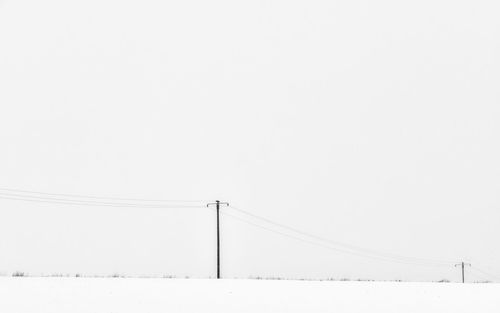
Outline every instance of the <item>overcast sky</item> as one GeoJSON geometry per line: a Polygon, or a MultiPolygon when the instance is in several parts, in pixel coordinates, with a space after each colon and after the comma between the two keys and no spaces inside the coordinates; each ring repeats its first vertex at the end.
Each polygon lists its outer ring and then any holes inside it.
{"type": "MultiPolygon", "coordinates": [[[[344,243],[400,255],[441,260],[466,260],[485,270],[500,275],[500,125],[500,4],[495,0],[351,1],[253,1],[1,0],[0,11],[0,187],[47,192],[149,199],[224,200],[239,208],[310,233],[344,243]]],[[[74,206],[0,199],[0,274],[20,270],[33,273],[67,273],[195,276],[215,276],[215,214],[206,208],[122,208],[74,206]]],[[[398,264],[340,253],[266,231],[227,217],[222,218],[222,273],[223,277],[273,276],[319,278],[333,277],[418,280],[461,279],[456,267],[429,267],[398,264]]]]}

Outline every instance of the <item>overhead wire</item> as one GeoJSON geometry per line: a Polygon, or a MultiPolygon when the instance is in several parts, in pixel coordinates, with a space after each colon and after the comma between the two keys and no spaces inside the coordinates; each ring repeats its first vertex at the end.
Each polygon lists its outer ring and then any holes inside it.
{"type": "MultiPolygon", "coordinates": [[[[16,201],[84,206],[113,207],[128,208],[198,208],[206,206],[201,202],[208,202],[208,200],[170,200],[127,198],[91,196],[59,193],[51,193],[8,188],[0,188],[0,199],[16,201]]],[[[364,248],[318,236],[301,230],[272,220],[230,205],[229,208],[252,218],[286,231],[294,233],[294,235],[258,224],[228,213],[224,210],[223,214],[240,221],[281,235],[338,252],[385,261],[406,264],[426,266],[448,266],[457,262],[410,257],[364,248]],[[305,237],[309,239],[301,238],[305,237]]]]}
{"type": "Polygon", "coordinates": [[[145,205],[137,204],[115,203],[91,203],[85,202],[56,199],[39,199],[16,197],[12,197],[0,195],[0,199],[17,201],[32,202],[38,203],[59,204],[71,205],[80,206],[105,207],[130,208],[201,208],[205,206],[199,205],[145,205]]]}
{"type": "Polygon", "coordinates": [[[411,265],[423,266],[438,267],[448,266],[447,265],[433,264],[413,262],[404,261],[400,260],[395,260],[378,256],[375,256],[359,253],[353,251],[342,249],[316,241],[308,239],[306,239],[267,227],[247,220],[224,211],[220,213],[224,216],[227,216],[233,219],[239,220],[239,221],[268,231],[277,234],[300,241],[316,246],[331,250],[336,252],[353,255],[355,256],[373,259],[380,261],[411,265]]]}
{"type": "Polygon", "coordinates": [[[473,268],[471,268],[471,271],[467,273],[468,279],[468,281],[471,281],[470,277],[472,277],[474,282],[490,282],[491,280],[492,279],[488,276],[473,268]]]}
{"type": "Polygon", "coordinates": [[[125,202],[124,198],[114,198],[117,199],[124,199],[122,200],[97,200],[100,199],[107,199],[105,198],[97,198],[93,197],[85,198],[83,196],[79,198],[73,198],[68,195],[57,194],[60,196],[47,196],[46,193],[35,193],[29,194],[23,193],[9,192],[1,191],[6,188],[0,188],[0,199],[16,201],[35,202],[42,203],[63,204],[85,206],[121,207],[155,208],[168,208],[173,207],[177,208],[182,207],[201,207],[204,205],[200,202],[196,203],[197,202],[151,202],[129,201],[131,200],[125,202]]]}
{"type": "Polygon", "coordinates": [[[86,195],[75,194],[57,193],[52,193],[36,191],[18,189],[8,188],[0,188],[0,191],[11,192],[9,193],[28,194],[35,194],[47,196],[65,197],[74,198],[81,198],[101,200],[131,201],[146,202],[166,202],[189,203],[193,203],[206,202],[211,200],[183,200],[161,199],[155,199],[133,198],[107,197],[100,196],[86,195]]]}
{"type": "Polygon", "coordinates": [[[500,276],[495,275],[485,271],[475,266],[471,266],[471,269],[475,270],[477,272],[481,273],[487,277],[495,279],[500,280],[500,276]]]}
{"type": "Polygon", "coordinates": [[[339,246],[343,248],[355,251],[359,253],[367,254],[400,261],[420,263],[425,263],[431,265],[436,265],[449,266],[457,262],[452,261],[448,261],[428,259],[419,258],[403,256],[391,253],[376,251],[376,250],[364,248],[336,241],[326,238],[315,235],[281,223],[276,222],[267,218],[260,216],[242,209],[235,207],[231,205],[229,208],[256,219],[263,221],[267,223],[307,237],[327,243],[331,245],[339,246]]]}

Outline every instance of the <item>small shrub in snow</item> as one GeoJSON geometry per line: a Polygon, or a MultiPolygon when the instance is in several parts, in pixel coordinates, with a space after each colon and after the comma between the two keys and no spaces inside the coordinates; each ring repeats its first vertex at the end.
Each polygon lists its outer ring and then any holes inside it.
{"type": "Polygon", "coordinates": [[[20,271],[17,271],[11,274],[13,275],[11,276],[16,277],[24,277],[25,275],[25,273],[20,271]]]}
{"type": "Polygon", "coordinates": [[[177,277],[173,275],[172,275],[163,275],[162,277],[166,279],[173,279],[177,277]]]}

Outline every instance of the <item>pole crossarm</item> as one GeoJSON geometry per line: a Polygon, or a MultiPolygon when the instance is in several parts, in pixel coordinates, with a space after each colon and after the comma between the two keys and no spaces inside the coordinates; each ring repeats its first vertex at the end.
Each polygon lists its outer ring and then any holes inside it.
{"type": "Polygon", "coordinates": [[[220,205],[229,206],[229,203],[227,202],[222,202],[218,200],[216,200],[216,201],[212,203],[209,203],[205,206],[209,207],[212,206],[216,205],[214,206],[220,205]]]}
{"type": "Polygon", "coordinates": [[[464,263],[458,263],[454,265],[455,267],[460,266],[462,266],[462,264],[465,266],[472,266],[471,263],[467,263],[463,262],[464,263]]]}

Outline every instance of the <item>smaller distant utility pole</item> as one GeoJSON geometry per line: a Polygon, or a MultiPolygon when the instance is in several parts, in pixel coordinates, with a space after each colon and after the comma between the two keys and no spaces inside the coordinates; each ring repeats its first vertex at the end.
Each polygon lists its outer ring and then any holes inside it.
{"type": "Polygon", "coordinates": [[[454,267],[461,266],[462,274],[462,283],[465,283],[465,266],[471,266],[471,264],[469,263],[462,262],[454,265],[456,266],[454,267]]]}
{"type": "Polygon", "coordinates": [[[229,205],[229,203],[225,202],[221,202],[218,200],[216,200],[215,203],[211,203],[207,204],[207,207],[214,205],[216,206],[217,222],[217,271],[217,279],[220,279],[220,229],[219,225],[220,215],[219,213],[220,209],[220,205],[230,206],[229,205]]]}

